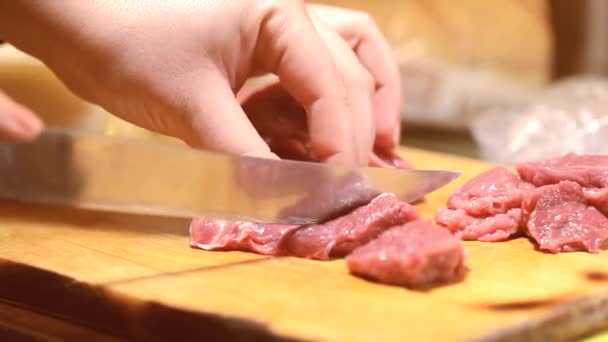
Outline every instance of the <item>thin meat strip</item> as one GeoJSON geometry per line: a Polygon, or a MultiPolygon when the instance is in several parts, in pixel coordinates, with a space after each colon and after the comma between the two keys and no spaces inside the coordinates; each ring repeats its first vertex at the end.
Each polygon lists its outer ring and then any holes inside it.
{"type": "Polygon", "coordinates": [[[342,216],[323,224],[303,226],[294,232],[287,240],[285,246],[288,255],[321,260],[325,260],[335,257],[344,257],[353,250],[375,238],[383,231],[393,226],[402,224],[420,218],[415,208],[409,204],[398,200],[394,195],[386,193],[376,197],[370,204],[356,209],[349,214],[342,216]]]}
{"type": "Polygon", "coordinates": [[[593,188],[602,188],[608,186],[608,155],[582,155],[570,153],[562,157],[548,160],[522,163],[516,165],[517,171],[522,179],[535,185],[540,186],[558,183],[567,180],[575,182],[584,187],[593,188]]]}
{"type": "Polygon", "coordinates": [[[415,288],[428,287],[438,284],[447,283],[460,279],[464,274],[466,256],[460,240],[453,236],[445,229],[435,225],[428,221],[418,220],[392,228],[382,233],[378,238],[363,246],[354,250],[346,259],[349,270],[352,274],[383,283],[415,288]]]}
{"type": "Polygon", "coordinates": [[[519,232],[521,221],[521,213],[520,206],[525,193],[533,189],[532,185],[523,181],[513,173],[503,167],[495,167],[466,182],[461,186],[448,198],[447,207],[438,210],[435,216],[435,221],[450,230],[458,237],[464,240],[495,241],[503,241],[519,232]]]}
{"type": "Polygon", "coordinates": [[[467,214],[465,210],[461,209],[452,209],[442,208],[437,211],[435,218],[436,222],[454,233],[454,235],[463,240],[471,241],[472,240],[488,242],[504,241],[519,232],[521,220],[521,209],[518,208],[510,209],[504,214],[498,214],[481,218],[474,217],[467,214]]]}
{"type": "Polygon", "coordinates": [[[594,206],[604,214],[608,216],[608,155],[582,155],[570,153],[562,157],[541,161],[521,163],[516,166],[517,170],[521,177],[537,186],[556,184],[562,181],[572,181],[578,183],[583,189],[586,201],[594,206]]]}
{"type": "Polygon", "coordinates": [[[540,249],[553,253],[579,251],[587,251],[593,253],[598,253],[603,249],[608,237],[608,218],[592,206],[586,204],[585,195],[582,187],[577,183],[570,181],[563,181],[558,184],[542,186],[530,192],[523,201],[522,208],[527,235],[536,241],[540,249]]]}
{"type": "Polygon", "coordinates": [[[584,194],[586,202],[594,206],[605,215],[608,215],[608,186],[603,188],[584,188],[584,194]]]}
{"type": "Polygon", "coordinates": [[[202,218],[193,221],[190,227],[191,246],[207,250],[232,250],[249,251],[266,255],[287,255],[320,260],[327,260],[333,257],[341,257],[349,253],[355,248],[375,238],[383,231],[395,225],[402,224],[420,218],[415,208],[407,203],[401,201],[391,194],[382,194],[375,198],[367,205],[360,207],[345,215],[321,224],[299,226],[295,225],[265,224],[237,221],[228,221],[202,218]]]}
{"type": "Polygon", "coordinates": [[[190,227],[190,246],[206,250],[239,251],[249,251],[264,255],[281,255],[281,244],[284,238],[292,231],[300,227],[299,225],[265,224],[261,224],[244,221],[229,221],[216,219],[200,218],[192,221],[190,227]]]}

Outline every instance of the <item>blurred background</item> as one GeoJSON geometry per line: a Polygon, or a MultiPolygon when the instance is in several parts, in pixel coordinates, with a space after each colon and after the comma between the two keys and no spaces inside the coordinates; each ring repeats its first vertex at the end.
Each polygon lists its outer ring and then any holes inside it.
{"type": "MultiPolygon", "coordinates": [[[[608,139],[602,139],[608,132],[608,89],[604,79],[608,74],[608,0],[399,0],[319,0],[314,2],[359,9],[370,13],[393,46],[403,81],[403,145],[507,163],[512,163],[524,159],[549,157],[571,151],[583,153],[608,153],[608,139]]],[[[47,124],[86,129],[107,134],[149,137],[154,135],[111,116],[102,110],[75,97],[40,63],[5,44],[0,49],[0,88],[41,115],[47,124]]],[[[173,139],[154,137],[169,141],[173,139]]]]}

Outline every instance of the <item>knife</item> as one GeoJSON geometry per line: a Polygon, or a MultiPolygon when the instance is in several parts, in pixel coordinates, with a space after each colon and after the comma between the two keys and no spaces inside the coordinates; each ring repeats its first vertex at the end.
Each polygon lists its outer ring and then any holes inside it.
{"type": "Polygon", "coordinates": [[[29,203],[69,206],[79,208],[132,214],[189,218],[201,217],[292,224],[315,223],[368,202],[379,193],[390,192],[408,203],[416,200],[448,183],[459,176],[461,172],[433,170],[406,170],[369,167],[359,167],[228,155],[130,138],[112,137],[62,129],[46,129],[36,140],[26,143],[0,142],[0,198],[29,203]]]}

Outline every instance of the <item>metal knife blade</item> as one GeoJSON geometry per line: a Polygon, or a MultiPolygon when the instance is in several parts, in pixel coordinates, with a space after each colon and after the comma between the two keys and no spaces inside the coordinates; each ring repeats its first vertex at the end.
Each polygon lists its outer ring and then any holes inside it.
{"type": "Polygon", "coordinates": [[[385,169],[369,167],[362,168],[314,163],[235,156],[127,138],[111,137],[57,129],[47,129],[35,141],[27,143],[0,142],[0,198],[38,204],[64,205],[86,209],[145,215],[191,218],[208,217],[279,223],[315,223],[337,213],[367,202],[380,193],[390,192],[407,202],[416,200],[448,183],[461,174],[454,171],[385,169]]]}

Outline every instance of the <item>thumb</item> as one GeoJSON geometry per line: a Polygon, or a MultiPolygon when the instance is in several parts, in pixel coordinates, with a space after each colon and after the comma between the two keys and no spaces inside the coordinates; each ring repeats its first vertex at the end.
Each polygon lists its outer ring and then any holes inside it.
{"type": "Polygon", "coordinates": [[[43,127],[42,121],[28,109],[14,101],[2,92],[0,90],[0,139],[5,139],[15,141],[28,141],[34,139],[41,131],[43,127]]]}

